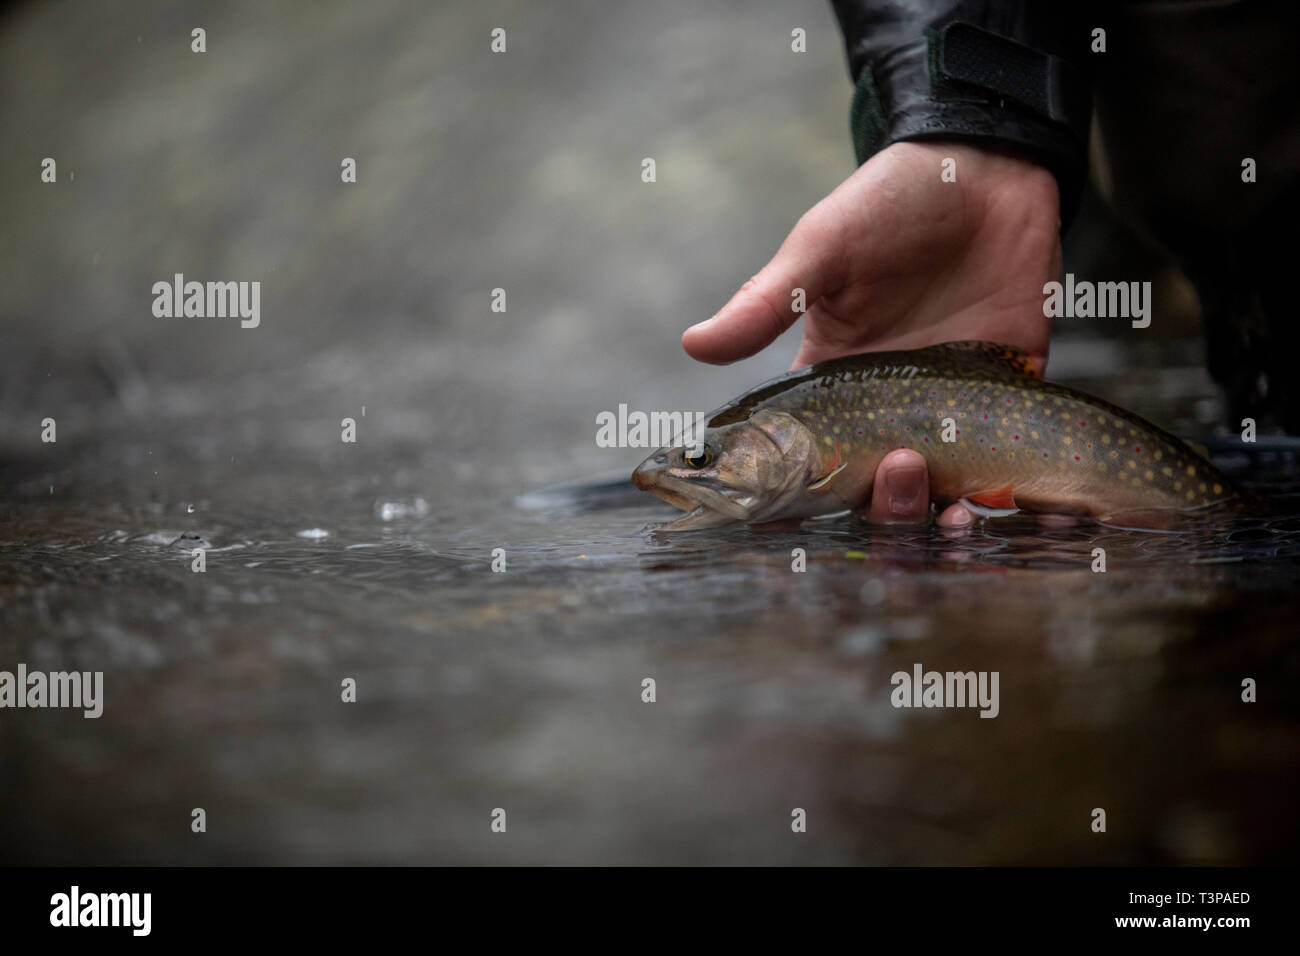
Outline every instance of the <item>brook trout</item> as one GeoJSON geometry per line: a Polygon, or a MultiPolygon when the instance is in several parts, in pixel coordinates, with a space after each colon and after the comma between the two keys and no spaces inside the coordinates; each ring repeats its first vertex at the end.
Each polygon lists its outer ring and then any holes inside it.
{"type": "Polygon", "coordinates": [[[869,501],[877,465],[893,449],[913,448],[927,459],[931,498],[941,505],[962,501],[978,513],[998,515],[1022,511],[1134,520],[1165,525],[1170,517],[1239,499],[1229,480],[1188,445],[1135,415],[1089,395],[1037,378],[1027,355],[1013,348],[986,342],[957,342],[916,350],[867,353],[830,360],[773,379],[710,414],[701,442],[689,446],[660,448],[632,474],[633,484],[688,512],[661,530],[705,529],[736,522],[756,523],[829,514],[863,506],[869,501]]]}

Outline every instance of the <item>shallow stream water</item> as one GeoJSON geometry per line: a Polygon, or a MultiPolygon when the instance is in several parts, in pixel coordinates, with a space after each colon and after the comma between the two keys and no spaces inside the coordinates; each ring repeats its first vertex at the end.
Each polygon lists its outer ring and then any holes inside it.
{"type": "MultiPolygon", "coordinates": [[[[683,357],[676,339],[763,265],[797,217],[851,172],[848,77],[828,3],[781,3],[546,4],[477,4],[251,4],[9,5],[0,45],[0,199],[0,668],[104,671],[104,711],[0,710],[0,863],[1283,863],[1297,852],[1300,515],[1300,468],[1291,452],[1216,445],[1220,462],[1279,501],[1277,514],[1173,535],[990,522],[961,537],[835,521],[775,534],[743,530],[664,536],[642,530],[673,513],[660,502],[598,481],[631,470],[645,452],[596,448],[595,415],[619,407],[707,411],[786,368],[794,338],[732,368],[706,368],[683,357]],[[263,282],[261,325],[153,317],[150,287],[175,275],[263,282]],[[999,711],[894,708],[891,676],[923,669],[999,672],[999,711]],[[511,53],[493,59],[486,38],[505,22],[511,53]],[[58,185],[39,183],[37,159],[58,156],[58,185]],[[192,55],[188,33],[201,16],[210,51],[192,55]],[[790,53],[791,26],[808,29],[808,54],[790,53]],[[339,183],[342,156],[358,158],[358,182],[339,183]],[[660,159],[656,185],[639,178],[646,155],[660,159]],[[508,289],[509,312],[490,310],[495,287],[508,289]],[[40,441],[45,418],[57,420],[57,443],[40,441]],[[1258,702],[1241,701],[1244,679],[1257,680],[1258,702]],[[357,442],[341,441],[342,419],[355,420],[357,442]]],[[[1165,285],[1149,330],[1061,321],[1049,372],[1185,435],[1214,435],[1220,418],[1192,317],[1165,285]]],[[[1083,223],[1093,262],[1151,263],[1083,223]]]]}

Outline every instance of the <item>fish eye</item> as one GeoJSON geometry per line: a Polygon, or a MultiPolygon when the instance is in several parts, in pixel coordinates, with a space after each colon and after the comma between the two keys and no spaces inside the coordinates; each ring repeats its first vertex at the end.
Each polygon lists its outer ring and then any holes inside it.
{"type": "Polygon", "coordinates": [[[683,454],[683,461],[686,466],[695,469],[703,469],[713,462],[713,455],[707,446],[700,445],[686,448],[683,454]]]}

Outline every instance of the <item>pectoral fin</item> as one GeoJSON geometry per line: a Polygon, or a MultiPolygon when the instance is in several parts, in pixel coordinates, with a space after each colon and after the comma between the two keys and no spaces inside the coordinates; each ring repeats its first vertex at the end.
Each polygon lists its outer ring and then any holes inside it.
{"type": "Polygon", "coordinates": [[[828,484],[833,478],[847,467],[847,462],[841,464],[824,477],[814,483],[807,486],[807,489],[811,491],[819,490],[828,484]]]}
{"type": "Polygon", "coordinates": [[[807,490],[812,491],[817,491],[828,485],[829,482],[847,466],[847,462],[843,461],[839,441],[834,442],[834,456],[831,463],[832,469],[829,473],[817,481],[807,485],[807,490]]]}

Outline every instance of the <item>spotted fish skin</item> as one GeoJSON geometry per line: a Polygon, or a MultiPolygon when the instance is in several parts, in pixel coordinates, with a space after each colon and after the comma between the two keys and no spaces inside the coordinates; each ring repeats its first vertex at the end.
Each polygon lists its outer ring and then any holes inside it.
{"type": "Polygon", "coordinates": [[[850,463],[831,483],[844,499],[866,500],[878,461],[895,448],[910,448],[925,456],[933,498],[941,502],[1009,497],[1023,510],[1098,515],[1142,509],[1198,509],[1231,500],[1237,495],[1228,479],[1188,445],[1132,413],[1081,392],[1025,374],[1031,368],[1017,350],[992,343],[951,343],[926,349],[862,354],[819,363],[759,387],[709,417],[712,428],[762,407],[786,411],[812,430],[825,457],[850,463]],[[944,419],[952,419],[952,442],[943,441],[944,419]]]}
{"type": "MultiPolygon", "coordinates": [[[[1093,396],[1038,378],[1032,361],[1017,349],[992,343],[960,342],[913,350],[866,353],[830,360],[783,375],[746,393],[709,416],[702,453],[666,448],[649,457],[633,475],[634,484],[692,512],[672,525],[684,530],[741,520],[755,522],[828,513],[869,503],[875,471],[886,453],[908,447],[926,458],[932,499],[941,506],[963,500],[993,510],[1113,517],[1187,512],[1244,501],[1230,481],[1187,444],[1137,416],[1093,396]]],[[[1159,518],[1139,523],[1166,524],[1159,518]]]]}

